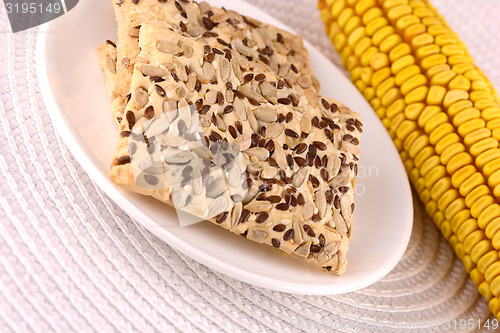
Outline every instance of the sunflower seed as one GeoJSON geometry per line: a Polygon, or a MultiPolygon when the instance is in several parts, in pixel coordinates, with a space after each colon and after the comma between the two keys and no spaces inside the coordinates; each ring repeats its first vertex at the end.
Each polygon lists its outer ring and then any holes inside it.
{"type": "Polygon", "coordinates": [[[148,64],[141,64],[138,69],[145,75],[152,77],[162,77],[166,75],[167,74],[166,70],[160,68],[156,66],[148,64]]]}
{"type": "Polygon", "coordinates": [[[187,197],[187,193],[181,188],[175,188],[172,192],[171,197],[172,195],[172,200],[175,207],[175,208],[180,209],[184,208],[187,197]]]}
{"type": "Polygon", "coordinates": [[[218,196],[227,190],[227,188],[226,183],[224,179],[217,179],[208,186],[206,190],[206,196],[209,198],[214,198],[218,196]]]}
{"type": "Polygon", "coordinates": [[[302,88],[306,89],[312,86],[312,79],[310,75],[302,75],[297,81],[297,82],[302,88]]]}
{"type": "Polygon", "coordinates": [[[205,84],[213,82],[215,78],[215,70],[213,66],[213,65],[208,62],[204,62],[202,68],[202,73],[199,73],[199,78],[201,83],[205,83],[205,84]]]}
{"type": "Polygon", "coordinates": [[[252,56],[252,51],[249,47],[245,46],[241,40],[242,39],[236,38],[233,41],[233,45],[236,50],[245,56],[250,57],[252,56]]]}
{"type": "Polygon", "coordinates": [[[233,105],[236,117],[240,120],[247,120],[247,115],[246,108],[243,102],[243,101],[238,98],[237,97],[234,101],[233,105]]]}
{"type": "Polygon", "coordinates": [[[275,122],[277,119],[277,111],[274,109],[266,107],[259,107],[252,111],[253,112],[256,118],[261,121],[269,123],[275,122]]]}
{"type": "Polygon", "coordinates": [[[242,213],[243,205],[241,202],[238,202],[234,207],[232,213],[232,223],[231,225],[233,230],[237,227],[240,222],[240,218],[242,213]]]}
{"type": "Polygon", "coordinates": [[[279,123],[275,122],[271,124],[266,128],[266,138],[273,139],[277,137],[283,132],[283,128],[279,123]]]}
{"type": "Polygon", "coordinates": [[[277,92],[276,88],[271,85],[268,81],[263,81],[259,84],[259,88],[260,90],[262,95],[270,102],[274,104],[278,103],[277,102],[277,92]]]}
{"type": "Polygon", "coordinates": [[[147,129],[146,129],[144,134],[149,138],[152,138],[161,134],[166,130],[169,128],[170,123],[166,117],[158,117],[151,122],[147,129]]]}
{"type": "Polygon", "coordinates": [[[307,89],[303,92],[309,104],[314,108],[318,107],[317,106],[317,93],[312,89],[307,89]]]}
{"type": "Polygon", "coordinates": [[[178,56],[182,55],[183,51],[182,48],[175,44],[168,41],[163,40],[159,40],[156,44],[157,49],[161,52],[178,56]]]}
{"type": "Polygon", "coordinates": [[[221,78],[224,81],[228,81],[230,77],[231,72],[230,68],[230,64],[228,60],[225,58],[221,58],[220,63],[220,67],[219,65],[221,78]]]}
{"type": "Polygon", "coordinates": [[[260,161],[266,161],[269,156],[269,152],[267,149],[263,148],[250,148],[244,151],[244,152],[247,156],[256,158],[260,161]]]}
{"type": "Polygon", "coordinates": [[[238,145],[241,151],[249,150],[247,149],[250,148],[251,144],[251,137],[247,134],[242,134],[237,137],[234,142],[238,145]]]}
{"type": "Polygon", "coordinates": [[[246,97],[254,100],[261,103],[265,103],[267,100],[260,94],[255,91],[248,85],[244,85],[239,87],[236,89],[246,97]]]}
{"type": "Polygon", "coordinates": [[[311,244],[313,242],[310,240],[298,246],[294,251],[295,254],[303,258],[307,258],[309,256],[311,244]]]}
{"type": "Polygon", "coordinates": [[[163,153],[165,160],[166,163],[172,165],[184,165],[190,162],[192,158],[192,156],[189,152],[185,152],[177,150],[171,149],[164,149],[163,153]]]}
{"type": "Polygon", "coordinates": [[[138,88],[133,95],[134,103],[135,101],[135,106],[137,109],[141,109],[142,108],[147,104],[149,100],[149,96],[147,91],[146,90],[142,88],[138,88]]]}
{"type": "Polygon", "coordinates": [[[245,209],[249,210],[251,212],[270,212],[273,206],[269,201],[251,201],[250,203],[246,204],[245,209]]]}
{"type": "Polygon", "coordinates": [[[321,189],[317,191],[315,195],[315,202],[318,209],[318,213],[321,218],[323,218],[324,217],[326,213],[327,205],[325,194],[325,190],[321,189]]]}
{"type": "Polygon", "coordinates": [[[292,179],[292,184],[297,188],[301,187],[305,180],[308,176],[309,170],[309,168],[302,168],[296,173],[295,173],[292,179]]]}
{"type": "Polygon", "coordinates": [[[330,259],[338,252],[339,248],[339,243],[337,242],[331,242],[322,248],[318,255],[318,260],[320,263],[324,263],[330,259]]]}
{"type": "Polygon", "coordinates": [[[112,74],[116,74],[116,61],[109,56],[107,56],[106,59],[106,65],[108,69],[109,69],[112,74]]]}
{"type": "Polygon", "coordinates": [[[345,220],[349,220],[352,213],[352,211],[351,207],[352,201],[349,197],[348,195],[342,195],[340,199],[341,209],[342,216],[343,216],[345,220]]]}
{"type": "Polygon", "coordinates": [[[225,211],[228,207],[228,202],[226,198],[227,197],[222,196],[212,201],[209,206],[209,210],[208,217],[211,218],[216,216],[220,214],[225,211]]]}
{"type": "Polygon", "coordinates": [[[338,173],[340,169],[341,165],[341,160],[335,155],[330,155],[328,158],[327,168],[328,174],[329,172],[330,177],[335,177],[338,173]]]}
{"type": "Polygon", "coordinates": [[[193,72],[191,72],[188,77],[188,79],[186,83],[186,89],[187,89],[191,92],[193,92],[195,88],[197,80],[196,74],[193,72]]]}
{"type": "Polygon", "coordinates": [[[263,229],[254,228],[248,232],[247,237],[249,239],[260,243],[264,242],[267,237],[268,233],[263,229]]]}
{"type": "Polygon", "coordinates": [[[261,173],[261,178],[266,179],[271,179],[277,176],[278,171],[279,170],[274,167],[269,166],[264,168],[261,173]]]}
{"type": "Polygon", "coordinates": [[[347,227],[345,221],[338,211],[337,210],[333,210],[333,223],[335,224],[335,228],[340,235],[342,235],[342,236],[347,234],[347,227]]]}
{"type": "Polygon", "coordinates": [[[183,55],[188,58],[190,58],[193,56],[194,52],[194,51],[193,47],[188,44],[189,43],[180,42],[179,45],[183,52],[183,55]]]}

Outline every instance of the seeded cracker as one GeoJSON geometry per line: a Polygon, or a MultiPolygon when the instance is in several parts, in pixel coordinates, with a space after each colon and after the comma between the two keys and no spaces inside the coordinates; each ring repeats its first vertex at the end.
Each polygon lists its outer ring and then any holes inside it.
{"type": "Polygon", "coordinates": [[[139,51],[137,38],[139,29],[143,22],[165,27],[189,37],[198,37],[203,36],[208,39],[221,40],[225,45],[219,45],[218,49],[222,51],[231,48],[237,49],[242,55],[242,61],[250,61],[258,67],[265,67],[291,82],[299,81],[305,88],[312,86],[319,91],[319,83],[312,73],[309,62],[307,51],[304,47],[301,38],[277,28],[243,16],[235,12],[213,7],[204,2],[198,3],[188,0],[112,0],[118,24],[117,75],[116,84],[112,95],[113,103],[113,112],[119,120],[123,118],[123,111],[128,98],[131,77],[134,65],[142,60],[136,58],[139,51]],[[226,40],[218,39],[219,35],[224,35],[226,40]]]}
{"type": "Polygon", "coordinates": [[[268,68],[249,62],[235,49],[220,53],[216,51],[221,46],[215,38],[187,37],[157,26],[142,24],[139,33],[141,63],[135,65],[130,86],[130,100],[122,122],[119,145],[111,171],[111,178],[118,184],[140,193],[153,196],[180,209],[197,214],[251,240],[273,246],[296,257],[303,258],[337,274],[344,273],[354,208],[353,191],[359,153],[359,140],[362,126],[358,115],[336,101],[321,97],[313,86],[305,89],[297,82],[287,82],[268,68]],[[201,134],[199,142],[191,139],[201,134]],[[239,148],[231,152],[231,146],[239,148]],[[141,165],[144,160],[150,164],[141,165]]]}

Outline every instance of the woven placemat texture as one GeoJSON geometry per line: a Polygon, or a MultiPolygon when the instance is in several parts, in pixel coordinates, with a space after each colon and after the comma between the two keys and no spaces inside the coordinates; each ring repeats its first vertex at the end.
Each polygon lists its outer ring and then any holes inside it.
{"type": "MultiPolygon", "coordinates": [[[[479,294],[450,247],[423,212],[422,207],[416,203],[413,235],[404,257],[394,270],[378,283],[357,292],[334,296],[299,296],[257,288],[217,273],[175,251],[133,221],[105,195],[76,162],[54,130],[39,89],[35,65],[36,30],[11,35],[4,7],[0,6],[0,122],[0,331],[178,331],[187,332],[210,331],[250,332],[263,331],[296,332],[336,331],[343,332],[399,332],[478,331],[477,328],[458,330],[435,329],[436,322],[457,319],[492,320],[487,303],[479,294]],[[416,324],[405,329],[400,328],[403,322],[416,324]]],[[[496,86],[500,88],[500,38],[499,1],[483,0],[434,0],[435,4],[468,45],[471,53],[496,86]]],[[[325,34],[314,0],[248,0],[289,25],[338,64],[338,57],[325,34]]]]}

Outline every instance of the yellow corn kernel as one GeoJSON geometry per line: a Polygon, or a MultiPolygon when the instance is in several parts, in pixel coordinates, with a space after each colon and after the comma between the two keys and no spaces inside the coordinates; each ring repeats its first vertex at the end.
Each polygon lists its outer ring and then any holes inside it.
{"type": "Polygon", "coordinates": [[[415,58],[411,55],[408,55],[404,56],[392,63],[391,68],[392,72],[394,75],[398,74],[401,70],[411,65],[415,64],[415,58]]]}
{"type": "Polygon", "coordinates": [[[452,235],[451,227],[447,221],[444,221],[444,222],[439,225],[438,225],[441,231],[441,232],[445,238],[449,240],[452,235]]]}
{"type": "Polygon", "coordinates": [[[461,168],[460,168],[452,175],[451,180],[452,183],[455,188],[459,188],[461,184],[471,176],[477,171],[475,167],[472,165],[466,165],[461,168]]]}
{"type": "Polygon", "coordinates": [[[367,37],[365,37],[361,39],[354,48],[354,55],[359,58],[363,55],[363,54],[372,44],[371,39],[367,37]]]}
{"type": "Polygon", "coordinates": [[[426,70],[436,66],[443,65],[447,63],[447,57],[441,54],[432,54],[422,59],[420,64],[423,69],[426,70]]]}
{"type": "Polygon", "coordinates": [[[398,100],[391,104],[387,109],[386,115],[388,118],[392,118],[396,115],[404,111],[405,107],[405,105],[403,99],[398,99],[398,100]]]}
{"type": "Polygon", "coordinates": [[[386,9],[386,10],[397,6],[404,5],[408,4],[408,0],[384,0],[382,4],[384,9],[386,9]]]}
{"type": "Polygon", "coordinates": [[[443,101],[447,91],[445,87],[436,85],[434,85],[429,88],[429,91],[427,97],[427,104],[432,105],[440,105],[443,101]]]}
{"type": "MultiPolygon", "coordinates": [[[[360,32],[359,32],[355,35],[359,37],[358,41],[361,37],[358,36],[363,36],[364,38],[364,32],[365,28],[361,26],[362,22],[361,23],[361,18],[358,16],[353,16],[348,19],[348,20],[345,25],[344,30],[345,34],[349,36],[353,34],[353,33],[357,28],[361,28],[360,32]]],[[[354,42],[351,44],[353,45],[356,43],[354,42]]],[[[355,36],[354,39],[356,38],[355,36]]]]}
{"type": "MultiPolygon", "coordinates": [[[[449,81],[450,81],[457,75],[454,71],[447,69],[442,70],[437,73],[433,76],[428,72],[434,68],[430,68],[426,75],[432,76],[431,82],[432,85],[439,85],[444,86],[448,85],[449,81]]],[[[437,69],[440,66],[436,66],[437,69]]],[[[446,64],[445,67],[447,66],[446,64]]]]}
{"type": "Polygon", "coordinates": [[[427,31],[434,36],[440,35],[443,34],[447,34],[449,33],[449,29],[441,25],[435,25],[428,27],[427,31]]]}
{"type": "Polygon", "coordinates": [[[482,230],[476,230],[470,234],[465,238],[463,242],[465,251],[466,253],[470,253],[473,247],[482,240],[487,238],[482,230]]]}
{"type": "Polygon", "coordinates": [[[500,218],[495,218],[489,223],[485,229],[485,233],[488,238],[491,239],[492,239],[497,232],[500,231],[500,218]]]}
{"type": "Polygon", "coordinates": [[[412,103],[414,104],[407,105],[404,111],[405,115],[406,118],[412,120],[416,120],[424,109],[425,105],[426,104],[420,103],[412,103]]]}
{"type": "Polygon", "coordinates": [[[499,313],[498,313],[500,310],[500,300],[497,298],[495,297],[489,300],[489,307],[491,311],[495,316],[500,317],[499,313]]]}
{"type": "Polygon", "coordinates": [[[400,36],[396,34],[392,34],[384,39],[380,44],[379,47],[380,51],[384,53],[389,53],[391,50],[402,42],[402,40],[400,36]]]}
{"type": "Polygon", "coordinates": [[[452,219],[450,223],[450,224],[452,227],[453,232],[456,233],[461,225],[467,221],[469,218],[470,220],[470,211],[466,209],[463,210],[455,215],[452,219]]]}
{"type": "Polygon", "coordinates": [[[443,46],[452,44],[451,45],[457,44],[457,37],[451,34],[440,34],[435,36],[435,41],[436,45],[443,46]]]}
{"type": "Polygon", "coordinates": [[[463,243],[466,238],[473,232],[477,230],[479,230],[477,224],[474,219],[469,219],[460,225],[458,229],[456,234],[459,241],[459,242],[463,243]]]}
{"type": "Polygon", "coordinates": [[[369,65],[374,55],[377,54],[378,50],[376,47],[372,46],[371,45],[361,57],[361,65],[365,67],[369,65]]]}
{"type": "Polygon", "coordinates": [[[433,15],[432,11],[428,8],[422,7],[424,8],[416,8],[415,7],[414,14],[420,18],[430,17],[434,16],[433,15]]]}
{"type": "Polygon", "coordinates": [[[448,58],[448,63],[453,66],[457,64],[468,63],[470,63],[470,57],[463,55],[454,55],[449,57],[448,58]]]}
{"type": "Polygon", "coordinates": [[[474,284],[479,287],[480,285],[484,280],[484,275],[477,269],[479,268],[475,268],[475,269],[471,271],[470,275],[472,280],[473,280],[474,284]]]}
{"type": "Polygon", "coordinates": [[[489,195],[485,195],[477,200],[472,206],[471,209],[471,213],[473,217],[478,218],[479,216],[484,210],[487,206],[493,204],[494,200],[494,198],[489,195]]]}
{"type": "Polygon", "coordinates": [[[458,45],[449,44],[441,47],[441,50],[442,54],[448,57],[455,55],[461,55],[465,54],[465,53],[462,47],[458,45]]]}
{"type": "Polygon", "coordinates": [[[400,139],[400,140],[404,140],[410,133],[416,129],[417,125],[414,121],[406,120],[400,124],[398,129],[396,131],[396,137],[400,139]]]}
{"type": "Polygon", "coordinates": [[[438,144],[439,140],[450,133],[455,132],[453,127],[448,121],[448,116],[444,113],[439,113],[439,114],[430,119],[430,120],[426,125],[424,129],[428,134],[430,131],[429,138],[429,142],[433,145],[438,144]]]}
{"type": "MultiPolygon", "coordinates": [[[[461,111],[453,117],[453,125],[457,127],[471,120],[479,118],[481,114],[480,111],[474,108],[468,108],[466,109],[461,111]]],[[[452,97],[450,95],[450,98],[458,98],[458,96],[452,97]]],[[[445,102],[444,102],[446,105],[446,95],[445,98],[445,102]]]]}
{"type": "Polygon", "coordinates": [[[412,10],[411,6],[407,5],[401,5],[392,8],[387,12],[387,16],[391,21],[395,21],[400,18],[406,15],[412,14],[412,10]]]}
{"type": "Polygon", "coordinates": [[[404,40],[410,44],[411,40],[417,36],[426,32],[426,27],[425,25],[421,23],[417,23],[410,26],[405,29],[403,33],[404,40]]]}
{"type": "Polygon", "coordinates": [[[388,90],[387,91],[382,98],[381,103],[385,106],[391,105],[393,103],[399,98],[401,97],[401,95],[399,89],[395,87],[393,87],[388,90]]]}
{"type": "Polygon", "coordinates": [[[354,10],[352,8],[348,8],[348,7],[341,11],[338,17],[337,21],[340,28],[344,29],[345,26],[348,21],[354,14],[354,10]]]}
{"type": "Polygon", "coordinates": [[[421,86],[413,90],[405,96],[405,102],[408,104],[424,101],[427,95],[428,91],[428,87],[426,86],[421,86]]]}
{"type": "Polygon", "coordinates": [[[382,17],[377,17],[369,22],[366,26],[366,35],[371,37],[380,29],[384,27],[388,26],[388,22],[386,18],[382,17]]]}
{"type": "MultiPolygon", "coordinates": [[[[414,163],[415,167],[420,168],[426,160],[431,158],[431,157],[435,155],[434,149],[430,146],[427,146],[420,150],[417,154],[414,159],[414,163]]],[[[424,174],[421,175],[424,176],[424,174]]]]}
{"type": "Polygon", "coordinates": [[[473,189],[465,198],[465,202],[466,204],[469,208],[480,198],[490,193],[490,192],[489,188],[485,185],[483,184],[473,189]]]}
{"type": "MultiPolygon", "coordinates": [[[[409,150],[414,141],[422,135],[423,135],[422,131],[418,130],[416,130],[416,131],[412,133],[404,140],[403,145],[404,150],[407,152],[409,152],[409,150]]],[[[408,154],[408,158],[411,160],[413,157],[410,156],[409,153],[408,154]]]]}
{"type": "MultiPolygon", "coordinates": [[[[451,189],[451,182],[449,178],[450,177],[444,177],[437,181],[430,190],[429,194],[432,200],[437,201],[444,193],[450,189],[451,189]]],[[[427,165],[427,163],[423,163],[426,165],[422,165],[422,169],[425,171],[425,175],[423,176],[427,175],[431,168],[436,166],[436,162],[434,161],[431,165],[427,165]]],[[[432,158],[436,157],[438,156],[433,156],[432,158]]]]}
{"type": "Polygon", "coordinates": [[[473,103],[471,101],[467,100],[461,100],[454,103],[454,104],[448,107],[448,114],[452,117],[456,115],[457,113],[466,108],[474,106],[473,105],[473,103]]]}
{"type": "Polygon", "coordinates": [[[460,186],[459,190],[462,196],[466,196],[474,189],[484,183],[484,177],[478,172],[477,172],[468,179],[460,186]]]}
{"type": "Polygon", "coordinates": [[[395,81],[394,77],[390,77],[382,82],[376,89],[376,95],[380,98],[385,95],[390,88],[394,87],[395,83],[395,81]]]}
{"type": "Polygon", "coordinates": [[[435,149],[436,153],[440,155],[447,148],[452,144],[460,142],[460,137],[455,133],[449,133],[439,140],[435,147],[435,149]]]}
{"type": "Polygon", "coordinates": [[[427,77],[422,74],[418,74],[414,76],[405,81],[401,86],[401,93],[405,95],[407,94],[418,87],[425,85],[427,82],[427,77]]]}
{"type": "Polygon", "coordinates": [[[477,142],[491,136],[491,132],[489,129],[485,128],[481,128],[481,129],[476,130],[468,134],[464,137],[464,142],[467,146],[471,146],[477,142]]]}
{"type": "Polygon", "coordinates": [[[423,33],[419,35],[414,37],[411,41],[411,44],[413,48],[419,48],[425,45],[433,44],[434,42],[434,37],[431,35],[427,33],[423,33]]]}
{"type": "MultiPolygon", "coordinates": [[[[423,128],[430,119],[435,115],[441,112],[441,108],[438,106],[426,106],[421,112],[418,121],[419,126],[423,128]]],[[[419,103],[417,104],[422,106],[425,104],[419,103]]]]}
{"type": "Polygon", "coordinates": [[[459,142],[458,143],[452,144],[447,147],[442,153],[440,156],[441,157],[441,161],[443,164],[447,164],[450,159],[457,154],[463,152],[467,151],[466,150],[463,144],[459,142]]]}
{"type": "Polygon", "coordinates": [[[376,6],[376,1],[374,0],[360,0],[355,6],[355,13],[360,16],[361,16],[366,13],[369,9],[371,9],[376,6]]]}
{"type": "Polygon", "coordinates": [[[430,56],[433,55],[439,54],[440,50],[440,47],[434,44],[431,44],[423,46],[416,50],[416,58],[420,61],[425,58],[430,56]]]}
{"type": "Polygon", "coordinates": [[[499,259],[499,255],[497,251],[493,250],[487,253],[481,257],[478,261],[477,267],[479,271],[483,274],[483,278],[484,278],[484,274],[489,266],[490,266],[499,259]]]}
{"type": "Polygon", "coordinates": [[[450,106],[456,102],[462,100],[466,100],[470,96],[467,92],[462,90],[452,89],[447,92],[444,99],[443,104],[446,108],[450,106]]]}
{"type": "Polygon", "coordinates": [[[391,26],[385,26],[379,29],[373,34],[372,39],[374,45],[379,46],[386,38],[394,33],[394,28],[391,26]]]}
{"type": "Polygon", "coordinates": [[[463,197],[457,197],[454,201],[449,204],[445,211],[445,219],[449,221],[461,211],[466,208],[463,197]]]}
{"type": "Polygon", "coordinates": [[[456,89],[468,91],[470,89],[471,85],[471,83],[469,79],[462,75],[458,75],[452,79],[449,83],[449,88],[452,89],[456,89]]]}
{"type": "MultiPolygon", "coordinates": [[[[471,70],[474,68],[473,64],[467,63],[459,63],[461,64],[457,64],[453,65],[451,69],[457,73],[458,74],[462,74],[466,75],[466,72],[471,70]]],[[[446,45],[449,46],[455,46],[453,45],[446,45]]],[[[471,80],[470,77],[469,79],[471,80]]],[[[444,47],[446,47],[445,45],[444,47]]]]}
{"type": "Polygon", "coordinates": [[[457,154],[451,158],[447,164],[447,170],[449,174],[453,174],[461,168],[465,166],[473,163],[473,159],[472,158],[468,153],[464,152],[457,154]]]}
{"type": "Polygon", "coordinates": [[[345,34],[341,33],[338,34],[334,36],[333,42],[334,46],[338,49],[343,49],[343,48],[346,44],[347,39],[346,38],[345,34]]]}
{"type": "Polygon", "coordinates": [[[492,148],[482,153],[476,157],[476,165],[480,168],[485,168],[483,167],[492,160],[500,158],[500,149],[496,148],[492,148]]]}
{"type": "Polygon", "coordinates": [[[483,109],[482,112],[482,118],[487,121],[498,118],[500,117],[500,107],[488,107],[490,108],[483,109]]]}
{"type": "Polygon", "coordinates": [[[391,71],[389,67],[385,67],[379,70],[374,73],[373,74],[371,78],[371,84],[373,87],[377,87],[385,80],[391,76],[391,71]]]}
{"type": "Polygon", "coordinates": [[[421,22],[420,18],[419,18],[414,15],[409,14],[401,17],[397,19],[395,26],[399,31],[403,31],[408,27],[413,26],[411,25],[417,24],[421,22]]]}
{"type": "Polygon", "coordinates": [[[472,119],[460,125],[457,130],[460,135],[460,136],[464,137],[470,133],[471,133],[484,127],[486,123],[484,120],[480,118],[475,118],[477,119],[472,119]]]}
{"type": "Polygon", "coordinates": [[[470,147],[470,152],[473,156],[477,156],[483,152],[489,149],[498,147],[498,141],[492,138],[486,138],[476,143],[470,147]]]}
{"type": "Polygon", "coordinates": [[[446,170],[444,166],[440,165],[439,165],[435,167],[424,177],[424,179],[426,187],[430,189],[439,179],[444,177],[446,174],[446,170]]]}
{"type": "Polygon", "coordinates": [[[478,290],[479,292],[487,301],[494,300],[493,298],[494,296],[492,292],[491,291],[490,285],[485,281],[484,281],[478,286],[478,290]]]}
{"type": "Polygon", "coordinates": [[[406,43],[401,43],[395,47],[391,50],[389,54],[389,58],[391,62],[392,63],[404,56],[407,55],[411,54],[411,47],[406,43]]]}
{"type": "Polygon", "coordinates": [[[500,277],[496,276],[498,277],[494,278],[490,285],[490,289],[493,295],[498,296],[500,295],[500,277]]]}
{"type": "Polygon", "coordinates": [[[347,40],[348,45],[352,47],[353,48],[355,48],[362,38],[363,39],[365,36],[365,28],[361,26],[356,27],[353,31],[349,33],[346,30],[346,32],[349,36],[347,40]]]}
{"type": "Polygon", "coordinates": [[[500,205],[494,203],[490,205],[484,208],[484,209],[480,214],[478,218],[478,226],[482,229],[484,230],[490,222],[496,218],[500,217],[500,205]]]}
{"type": "Polygon", "coordinates": [[[378,70],[389,65],[389,60],[387,55],[383,53],[378,53],[374,54],[370,62],[370,66],[375,70],[378,70]]]}
{"type": "Polygon", "coordinates": [[[345,9],[346,5],[345,0],[337,0],[339,1],[334,1],[331,7],[330,12],[331,15],[333,19],[337,19],[342,11],[345,9]]]}

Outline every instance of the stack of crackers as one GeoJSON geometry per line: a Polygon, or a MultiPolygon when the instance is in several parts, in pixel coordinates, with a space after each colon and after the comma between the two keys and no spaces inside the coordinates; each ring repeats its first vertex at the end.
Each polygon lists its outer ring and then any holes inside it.
{"type": "Polygon", "coordinates": [[[355,207],[353,199],[362,125],[359,115],[337,101],[320,95],[318,82],[311,69],[307,52],[300,37],[232,11],[189,0],[112,0],[118,25],[118,39],[116,44],[110,41],[100,46],[98,52],[100,64],[104,71],[112,103],[112,112],[119,125],[119,142],[109,174],[115,183],[130,190],[153,197],[202,220],[208,220],[250,240],[272,246],[298,258],[304,259],[338,275],[345,271],[346,257],[355,207]]]}

